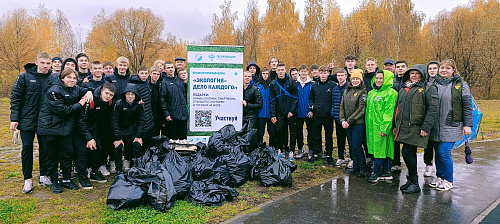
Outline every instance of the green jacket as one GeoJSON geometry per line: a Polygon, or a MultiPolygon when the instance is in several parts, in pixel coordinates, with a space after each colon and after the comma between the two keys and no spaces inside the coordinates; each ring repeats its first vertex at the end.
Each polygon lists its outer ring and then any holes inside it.
{"type": "Polygon", "coordinates": [[[391,71],[383,70],[384,76],[383,86],[379,89],[375,89],[375,77],[373,78],[371,83],[373,90],[368,93],[366,115],[366,128],[368,151],[376,158],[389,158],[393,159],[394,153],[394,136],[392,132],[392,121],[398,93],[392,88],[394,75],[391,71]],[[385,137],[381,137],[380,132],[384,133],[385,137]]]}
{"type": "Polygon", "coordinates": [[[404,74],[402,83],[403,85],[399,92],[394,120],[394,126],[396,130],[396,141],[419,147],[426,148],[432,128],[438,112],[439,99],[436,86],[434,85],[427,86],[426,82],[428,74],[426,66],[422,64],[418,64],[413,66],[404,74]],[[422,74],[422,81],[419,82],[410,87],[405,87],[405,83],[410,79],[410,71],[417,70],[422,74]],[[419,135],[421,131],[428,133],[428,135],[424,136],[419,135]]]}
{"type": "Polygon", "coordinates": [[[364,87],[362,80],[361,83],[358,87],[353,87],[351,82],[349,83],[347,88],[344,92],[340,106],[340,111],[339,116],[341,122],[346,121],[350,125],[354,125],[365,124],[365,116],[367,95],[367,91],[364,87]]]}

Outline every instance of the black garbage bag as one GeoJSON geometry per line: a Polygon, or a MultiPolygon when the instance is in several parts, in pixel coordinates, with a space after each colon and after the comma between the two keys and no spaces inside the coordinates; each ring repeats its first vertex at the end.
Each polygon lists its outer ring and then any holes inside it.
{"type": "Polygon", "coordinates": [[[191,187],[189,194],[189,199],[194,203],[198,205],[219,206],[231,200],[239,195],[239,192],[234,189],[230,187],[217,184],[213,183],[213,182],[209,180],[207,181],[194,181],[191,187]]]}
{"type": "Polygon", "coordinates": [[[162,169],[162,166],[158,156],[157,155],[153,155],[150,160],[146,163],[144,168],[153,174],[162,169]]]}
{"type": "Polygon", "coordinates": [[[156,178],[156,175],[145,169],[144,168],[132,167],[127,171],[126,180],[130,182],[135,185],[140,186],[147,189],[148,188],[150,183],[156,178]]]}
{"type": "Polygon", "coordinates": [[[145,168],[147,162],[148,163],[152,158],[153,154],[153,150],[148,149],[143,156],[140,157],[134,160],[134,164],[133,162],[134,167],[141,168],[145,168]]]}
{"type": "Polygon", "coordinates": [[[245,144],[242,144],[242,150],[247,153],[249,153],[256,149],[259,145],[257,133],[257,129],[255,127],[251,127],[250,125],[250,121],[249,121],[243,125],[242,129],[238,132],[238,136],[240,136],[244,141],[245,142],[239,141],[245,144]]]}
{"type": "Polygon", "coordinates": [[[193,179],[196,181],[200,181],[205,180],[212,178],[214,183],[223,185],[228,186],[230,182],[229,174],[227,170],[227,167],[224,160],[220,157],[214,160],[209,158],[205,157],[199,152],[194,160],[191,165],[193,179]]]}
{"type": "Polygon", "coordinates": [[[176,199],[176,193],[172,178],[167,169],[160,164],[160,169],[155,172],[156,177],[151,183],[147,192],[147,200],[149,204],[154,208],[160,211],[165,212],[169,210],[173,206],[176,199]]]}
{"type": "Polygon", "coordinates": [[[208,157],[213,159],[218,157],[222,155],[227,151],[225,150],[229,150],[231,145],[239,145],[237,138],[237,133],[235,128],[232,124],[228,124],[223,127],[218,131],[213,133],[213,134],[209,139],[208,144],[208,148],[205,155],[208,157]]]}
{"type": "Polygon", "coordinates": [[[240,147],[233,147],[228,153],[220,157],[224,161],[226,165],[230,180],[229,186],[234,187],[238,187],[246,183],[250,176],[250,172],[252,168],[252,165],[249,157],[238,148],[240,147]]]}
{"type": "Polygon", "coordinates": [[[181,199],[185,198],[188,194],[193,180],[190,167],[188,165],[175,150],[172,150],[167,153],[162,165],[167,169],[170,174],[172,178],[173,182],[177,195],[177,199],[181,199]]]}
{"type": "Polygon", "coordinates": [[[265,170],[268,166],[274,162],[274,158],[278,155],[277,154],[274,148],[275,147],[267,147],[265,148],[258,148],[251,153],[250,155],[250,159],[252,163],[252,166],[250,174],[250,179],[253,180],[259,180],[259,176],[261,172],[265,170]]]}
{"type": "Polygon", "coordinates": [[[272,147],[265,148],[261,148],[256,150],[251,154],[251,158],[255,159],[255,163],[252,169],[251,174],[251,178],[255,180],[259,180],[263,186],[291,186],[293,181],[292,178],[292,173],[296,170],[297,166],[293,163],[285,159],[278,157],[274,148],[272,147]]]}
{"type": "Polygon", "coordinates": [[[115,210],[123,209],[128,208],[134,208],[140,206],[144,200],[144,196],[148,189],[133,184],[125,179],[125,175],[121,174],[116,177],[114,181],[109,190],[109,191],[106,203],[109,207],[115,210]]]}

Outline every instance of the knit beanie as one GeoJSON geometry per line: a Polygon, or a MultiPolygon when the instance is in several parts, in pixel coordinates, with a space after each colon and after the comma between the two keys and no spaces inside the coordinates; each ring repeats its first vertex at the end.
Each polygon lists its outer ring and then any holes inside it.
{"type": "Polygon", "coordinates": [[[359,69],[356,69],[352,70],[352,71],[350,79],[352,80],[354,78],[360,78],[358,79],[363,80],[362,73],[363,75],[363,70],[359,69]]]}

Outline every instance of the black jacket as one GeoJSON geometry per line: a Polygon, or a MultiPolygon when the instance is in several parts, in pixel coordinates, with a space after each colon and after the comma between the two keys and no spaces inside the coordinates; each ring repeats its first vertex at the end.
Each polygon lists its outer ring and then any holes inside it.
{"type": "Polygon", "coordinates": [[[371,82],[375,75],[377,70],[379,70],[378,67],[375,70],[375,72],[372,72],[370,73],[366,71],[365,72],[363,75],[363,81],[366,89],[369,93],[373,88],[371,82]]]}
{"type": "Polygon", "coordinates": [[[84,79],[91,76],[92,75],[90,71],[90,70],[89,68],[87,73],[83,73],[78,70],[77,69],[78,75],[79,75],[77,84],[79,85],[83,83],[82,80],[83,82],[83,78],[84,79]]]}
{"type": "Polygon", "coordinates": [[[144,113],[144,121],[145,123],[143,124],[144,132],[146,132],[152,129],[154,125],[154,119],[152,107],[151,89],[150,88],[149,80],[143,81],[140,79],[138,75],[133,75],[130,80],[130,84],[135,86],[137,93],[142,100],[143,101],[144,113]]]}
{"type": "Polygon", "coordinates": [[[107,82],[114,84],[117,90],[117,91],[115,94],[115,100],[118,100],[122,94],[125,88],[130,81],[130,73],[128,69],[127,68],[126,75],[119,75],[118,72],[117,68],[115,68],[115,72],[112,74],[104,77],[107,82]]]}
{"type": "Polygon", "coordinates": [[[159,79],[156,83],[151,83],[150,81],[149,85],[151,96],[151,103],[154,120],[156,122],[164,123],[165,117],[163,117],[163,113],[161,107],[160,91],[161,83],[159,79]]]}
{"type": "Polygon", "coordinates": [[[246,107],[243,107],[243,118],[245,119],[249,119],[256,120],[258,112],[258,110],[262,108],[263,106],[263,100],[259,90],[256,86],[257,85],[252,85],[243,90],[243,98],[247,103],[246,107]]]}
{"type": "Polygon", "coordinates": [[[75,122],[75,117],[82,107],[78,102],[84,96],[87,91],[87,89],[80,87],[76,85],[72,88],[66,87],[60,79],[53,80],[54,85],[48,89],[43,98],[43,102],[39,116],[37,133],[41,135],[50,135],[67,136],[71,134],[74,128],[75,122]]]}
{"type": "MultiPolygon", "coordinates": [[[[398,93],[402,87],[403,89],[404,87],[403,76],[400,77],[399,78],[397,74],[394,74],[394,78],[393,89],[397,91],[398,93]]],[[[426,81],[425,79],[424,81],[426,81]]]]}
{"type": "Polygon", "coordinates": [[[167,76],[162,79],[161,87],[160,91],[161,95],[161,107],[164,114],[164,118],[170,116],[174,120],[188,120],[188,113],[186,99],[185,97],[186,95],[184,84],[182,80],[176,76],[172,77],[167,76]]]}
{"type": "Polygon", "coordinates": [[[141,100],[134,86],[132,85],[127,85],[120,96],[120,99],[116,102],[111,119],[111,126],[114,137],[114,140],[122,140],[122,135],[132,135],[138,138],[143,138],[144,111],[143,104],[137,104],[141,100]],[[131,106],[126,100],[126,92],[133,92],[136,96],[131,106]]]}
{"type": "Polygon", "coordinates": [[[269,72],[269,78],[272,80],[276,80],[277,78],[277,72],[272,70],[269,72]]]}
{"type": "Polygon", "coordinates": [[[86,141],[91,141],[89,140],[94,139],[100,135],[101,131],[105,130],[109,124],[113,110],[114,105],[112,99],[108,102],[103,102],[101,98],[101,91],[102,87],[98,87],[94,92],[94,100],[90,103],[86,103],[78,115],[77,122],[77,129],[80,134],[84,137],[86,141]]]}
{"type": "Polygon", "coordinates": [[[42,103],[42,96],[51,85],[52,84],[51,71],[46,74],[37,73],[37,66],[33,63],[29,63],[24,66],[26,72],[19,75],[15,83],[11,92],[10,103],[11,107],[10,122],[19,122],[18,129],[24,131],[36,131],[37,129],[39,113],[42,103]]]}
{"type": "Polygon", "coordinates": [[[100,81],[98,81],[94,80],[92,75],[90,75],[88,79],[88,82],[79,84],[79,86],[89,89],[95,90],[99,87],[103,86],[106,83],[108,83],[103,76],[100,81]]]}
{"type": "Polygon", "coordinates": [[[298,98],[298,91],[296,82],[290,77],[285,77],[285,79],[277,79],[271,82],[269,86],[270,92],[270,105],[271,117],[283,116],[287,116],[289,112],[295,115],[297,114],[298,98]]]}
{"type": "Polygon", "coordinates": [[[331,118],[332,100],[332,93],[333,89],[337,84],[334,82],[327,79],[325,82],[314,82],[311,87],[311,91],[309,97],[309,104],[311,111],[315,117],[326,117],[331,118]]]}

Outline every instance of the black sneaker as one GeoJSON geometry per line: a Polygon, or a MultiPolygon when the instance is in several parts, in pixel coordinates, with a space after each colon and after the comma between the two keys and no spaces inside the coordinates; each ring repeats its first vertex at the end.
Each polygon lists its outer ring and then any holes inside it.
{"type": "Polygon", "coordinates": [[[101,173],[97,172],[98,173],[94,172],[91,172],[90,175],[90,181],[94,181],[100,183],[104,183],[108,181],[103,177],[101,173]]]}
{"type": "Polygon", "coordinates": [[[358,172],[356,176],[360,178],[363,178],[369,175],[368,174],[366,171],[362,170],[363,171],[358,172]]]}
{"type": "Polygon", "coordinates": [[[392,180],[393,178],[391,173],[387,172],[382,172],[379,177],[379,179],[384,180],[392,180]]]}
{"type": "Polygon", "coordinates": [[[62,183],[62,187],[69,188],[67,189],[74,190],[78,190],[80,187],[77,185],[71,180],[68,182],[64,182],[62,183]]]}
{"type": "Polygon", "coordinates": [[[81,188],[86,189],[84,190],[88,190],[93,189],[93,187],[89,181],[89,179],[87,178],[80,178],[79,181],[81,188]]]}
{"type": "Polygon", "coordinates": [[[331,156],[327,156],[326,159],[327,163],[330,165],[335,165],[335,162],[331,156]]]}
{"type": "Polygon", "coordinates": [[[370,177],[368,179],[369,182],[376,183],[378,182],[379,176],[378,174],[372,173],[370,177]]]}
{"type": "Polygon", "coordinates": [[[63,192],[60,182],[61,181],[55,181],[53,182],[52,183],[51,188],[52,192],[56,194],[61,193],[63,192]]]}
{"type": "Polygon", "coordinates": [[[346,169],[344,172],[344,173],[349,174],[358,174],[360,171],[353,168],[349,169],[346,169]]]}

